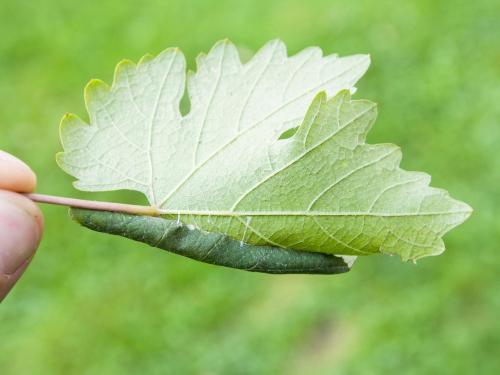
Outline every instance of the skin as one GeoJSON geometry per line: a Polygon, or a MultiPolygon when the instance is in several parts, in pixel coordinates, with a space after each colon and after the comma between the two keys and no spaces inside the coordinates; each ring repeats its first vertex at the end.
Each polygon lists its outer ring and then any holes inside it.
{"type": "Polygon", "coordinates": [[[36,186],[36,177],[33,171],[23,162],[9,154],[0,150],[0,301],[2,301],[22,275],[33,257],[42,237],[44,225],[41,211],[32,201],[19,194],[32,192],[36,186]]]}

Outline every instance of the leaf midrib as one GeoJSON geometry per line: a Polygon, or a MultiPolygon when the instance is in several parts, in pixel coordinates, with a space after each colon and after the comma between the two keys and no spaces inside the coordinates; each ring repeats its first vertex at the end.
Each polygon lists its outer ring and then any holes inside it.
{"type": "Polygon", "coordinates": [[[161,215],[202,216],[216,216],[235,217],[258,216],[265,216],[269,217],[278,216],[305,216],[309,217],[324,216],[334,216],[343,217],[354,216],[377,217],[401,217],[424,216],[441,216],[461,214],[469,214],[470,210],[442,211],[416,212],[375,212],[353,211],[309,211],[299,210],[295,211],[291,210],[279,211],[240,211],[218,210],[194,210],[184,209],[180,210],[174,209],[159,209],[158,211],[161,215]]]}

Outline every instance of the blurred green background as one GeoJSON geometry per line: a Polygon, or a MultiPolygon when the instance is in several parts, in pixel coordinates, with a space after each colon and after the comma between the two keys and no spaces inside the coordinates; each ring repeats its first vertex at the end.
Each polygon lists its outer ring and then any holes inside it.
{"type": "Polygon", "coordinates": [[[42,246],[23,279],[0,307],[0,375],[41,374],[491,374],[500,372],[500,223],[499,216],[500,196],[500,2],[492,0],[456,1],[337,1],[333,0],[173,1],[12,1],[0,1],[0,148],[24,158],[39,175],[39,193],[143,203],[142,197],[131,193],[90,194],[73,190],[70,178],[57,167],[53,156],[59,150],[58,121],[67,110],[85,116],[82,89],[91,77],[111,81],[115,64],[124,57],[138,60],[145,52],[157,53],[171,45],[183,49],[192,68],[198,51],[207,51],[217,40],[227,37],[247,51],[255,51],[270,38],[283,38],[292,54],[309,45],[320,45],[326,53],[371,53],[373,65],[358,85],[357,97],[378,101],[380,115],[369,137],[369,142],[393,142],[403,147],[403,168],[431,173],[434,186],[446,188],[453,196],[472,205],[476,211],[466,223],[446,236],[447,251],[439,257],[423,259],[416,266],[391,257],[377,256],[359,259],[351,273],[334,276],[273,276],[247,273],[205,265],[122,239],[90,232],[70,221],[65,208],[43,206],[47,229],[42,246]]]}

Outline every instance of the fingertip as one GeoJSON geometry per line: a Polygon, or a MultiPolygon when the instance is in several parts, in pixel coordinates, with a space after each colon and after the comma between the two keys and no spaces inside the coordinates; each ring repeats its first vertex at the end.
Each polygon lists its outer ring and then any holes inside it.
{"type": "Polygon", "coordinates": [[[35,173],[31,169],[31,168],[22,161],[11,155],[10,154],[0,150],[0,189],[8,190],[22,193],[26,193],[34,191],[37,181],[35,173]]]}

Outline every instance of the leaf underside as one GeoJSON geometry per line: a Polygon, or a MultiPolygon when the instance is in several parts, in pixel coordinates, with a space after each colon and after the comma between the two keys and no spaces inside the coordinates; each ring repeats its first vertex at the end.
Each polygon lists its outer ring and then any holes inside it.
{"type": "Polygon", "coordinates": [[[405,171],[399,168],[401,153],[398,147],[390,144],[365,145],[365,138],[376,117],[376,104],[365,100],[351,100],[354,85],[367,69],[370,59],[363,55],[345,57],[323,56],[320,48],[309,48],[291,57],[287,56],[285,47],[281,41],[268,42],[248,63],[241,64],[236,48],[225,40],[216,44],[208,54],[197,57],[197,71],[186,74],[184,57],[178,49],[168,49],[156,57],[146,56],[136,65],[126,59],[117,66],[112,87],[93,79],[84,90],[91,125],[68,113],[62,120],[61,135],[64,151],[58,155],[58,164],[77,179],[76,188],[88,191],[127,189],[143,192],[151,204],[164,210],[167,217],[175,218],[209,232],[218,232],[245,243],[335,254],[363,255],[381,252],[400,255],[404,260],[439,254],[445,249],[441,236],[467,218],[471,211],[469,206],[450,197],[445,191],[429,187],[430,177],[423,173],[405,171]],[[178,107],[186,84],[191,108],[187,115],[182,115],[178,107]]]}

